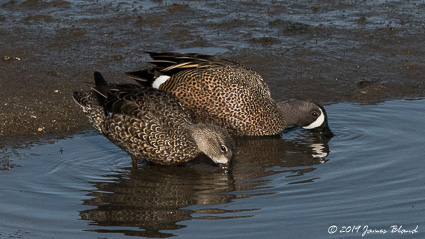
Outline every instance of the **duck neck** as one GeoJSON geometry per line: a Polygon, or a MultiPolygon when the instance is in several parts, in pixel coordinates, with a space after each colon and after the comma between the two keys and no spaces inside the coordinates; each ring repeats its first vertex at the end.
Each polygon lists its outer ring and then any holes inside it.
{"type": "Polygon", "coordinates": [[[207,131],[208,125],[207,125],[200,123],[198,124],[193,124],[188,126],[189,128],[190,133],[193,139],[195,144],[196,144],[199,151],[198,153],[204,153],[204,150],[207,145],[205,139],[206,135],[205,135],[207,131]]]}
{"type": "Polygon", "coordinates": [[[286,100],[288,101],[277,102],[276,104],[280,112],[285,121],[288,126],[292,126],[297,125],[299,121],[299,117],[297,109],[297,104],[299,104],[300,103],[295,100],[286,100]]]}

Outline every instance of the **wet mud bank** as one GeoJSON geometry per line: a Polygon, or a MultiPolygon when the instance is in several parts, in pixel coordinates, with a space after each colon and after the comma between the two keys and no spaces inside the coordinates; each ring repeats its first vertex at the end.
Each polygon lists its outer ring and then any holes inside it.
{"type": "Polygon", "coordinates": [[[101,71],[109,82],[128,81],[123,72],[144,67],[148,57],[143,50],[160,51],[195,52],[219,55],[240,61],[259,72],[269,85],[276,101],[295,97],[310,98],[325,104],[348,101],[371,103],[397,98],[424,97],[425,53],[425,10],[425,3],[380,1],[299,1],[295,2],[265,1],[222,2],[186,1],[112,1],[12,0],[0,3],[0,123],[0,142],[4,143],[23,139],[68,134],[89,128],[87,121],[77,105],[72,100],[72,91],[90,89],[94,70],[101,71]]]}

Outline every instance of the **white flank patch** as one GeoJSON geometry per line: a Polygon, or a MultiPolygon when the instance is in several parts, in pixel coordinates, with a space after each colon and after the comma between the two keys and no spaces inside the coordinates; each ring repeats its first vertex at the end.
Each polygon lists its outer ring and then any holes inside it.
{"type": "Polygon", "coordinates": [[[162,75],[158,77],[157,77],[152,84],[152,87],[158,89],[159,89],[160,85],[167,81],[167,80],[171,77],[166,75],[162,75]]]}
{"type": "Polygon", "coordinates": [[[314,122],[307,126],[303,127],[305,129],[313,129],[318,127],[322,125],[325,120],[325,117],[322,110],[319,107],[319,109],[321,113],[320,115],[314,122]]]}

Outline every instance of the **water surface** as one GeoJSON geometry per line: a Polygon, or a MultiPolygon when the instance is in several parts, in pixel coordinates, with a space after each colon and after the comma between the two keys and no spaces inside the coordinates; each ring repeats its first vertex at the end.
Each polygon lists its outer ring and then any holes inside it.
{"type": "Polygon", "coordinates": [[[60,233],[61,238],[121,238],[127,236],[151,237],[216,238],[360,238],[366,229],[387,230],[385,235],[376,232],[368,233],[365,237],[400,238],[400,234],[391,232],[391,226],[396,225],[407,230],[418,228],[418,233],[404,234],[402,238],[424,238],[425,220],[423,213],[425,208],[424,143],[425,123],[424,100],[395,100],[375,105],[365,105],[342,103],[327,106],[331,127],[336,135],[329,141],[313,137],[306,131],[294,129],[284,133],[281,138],[237,138],[238,147],[232,172],[227,174],[219,171],[215,166],[203,161],[184,167],[166,167],[147,165],[132,168],[129,156],[95,132],[89,132],[28,149],[19,149],[12,162],[19,166],[7,171],[0,172],[1,184],[0,238],[53,238],[60,233]],[[340,232],[344,227],[349,229],[350,233],[340,232]],[[328,231],[336,228],[336,232],[330,235],[328,231]]]}

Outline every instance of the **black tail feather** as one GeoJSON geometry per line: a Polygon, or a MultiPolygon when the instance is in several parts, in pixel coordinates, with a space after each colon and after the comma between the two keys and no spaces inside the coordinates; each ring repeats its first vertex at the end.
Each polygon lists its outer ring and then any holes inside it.
{"type": "Polygon", "coordinates": [[[96,86],[101,86],[108,85],[106,81],[103,77],[101,73],[97,71],[94,72],[94,77],[96,86]]]}
{"type": "Polygon", "coordinates": [[[106,81],[101,74],[101,73],[96,71],[94,74],[95,87],[93,87],[93,90],[97,93],[101,95],[102,97],[107,98],[108,92],[109,92],[109,88],[107,83],[106,81]]]}
{"type": "Polygon", "coordinates": [[[93,92],[95,92],[98,100],[99,105],[105,107],[105,103],[110,91],[110,87],[100,72],[95,71],[94,73],[94,77],[95,85],[96,86],[92,87],[93,92]]]}

